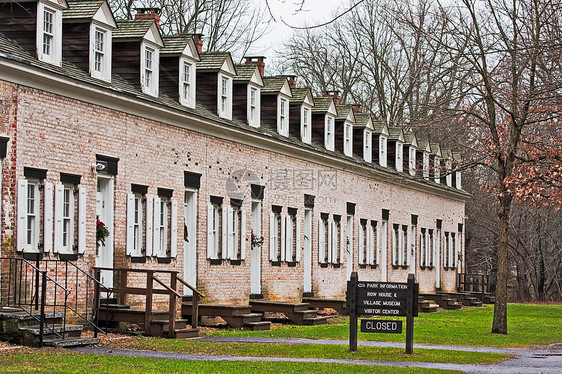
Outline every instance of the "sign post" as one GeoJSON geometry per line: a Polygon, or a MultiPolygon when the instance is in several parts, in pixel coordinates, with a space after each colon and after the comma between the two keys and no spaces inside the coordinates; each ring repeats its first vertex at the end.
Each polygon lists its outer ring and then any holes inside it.
{"type": "MultiPolygon", "coordinates": [[[[414,319],[417,315],[417,300],[419,292],[419,286],[416,282],[413,274],[408,275],[407,283],[359,281],[357,273],[353,272],[347,284],[347,305],[350,318],[350,351],[357,351],[357,325],[358,315],[369,316],[373,315],[386,316],[406,316],[406,354],[413,354],[413,327],[414,319]]],[[[396,320],[361,320],[361,332],[380,333],[402,333],[402,321],[396,320]]]]}

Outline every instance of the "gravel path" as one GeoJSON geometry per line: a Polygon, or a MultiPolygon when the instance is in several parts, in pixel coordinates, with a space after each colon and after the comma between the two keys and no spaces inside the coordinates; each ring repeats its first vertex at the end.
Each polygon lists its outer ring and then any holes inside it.
{"type": "MultiPolygon", "coordinates": [[[[413,349],[438,349],[462,351],[471,351],[514,354],[518,357],[493,365],[471,365],[436,363],[357,360],[302,358],[252,357],[201,355],[138,350],[116,349],[105,347],[89,347],[73,349],[78,352],[93,354],[180,360],[215,361],[256,361],[279,362],[307,362],[330,363],[361,365],[412,367],[455,370],[470,373],[508,373],[513,374],[526,373],[533,374],[537,373],[552,374],[562,374],[562,344],[556,344],[544,347],[529,349],[504,349],[480,347],[446,346],[437,346],[416,344],[413,349]]],[[[332,344],[347,345],[348,341],[334,340],[251,338],[211,337],[196,338],[197,341],[216,342],[272,343],[297,344],[332,344]]],[[[368,341],[360,341],[359,345],[366,346],[389,347],[404,347],[405,344],[368,341]]]]}

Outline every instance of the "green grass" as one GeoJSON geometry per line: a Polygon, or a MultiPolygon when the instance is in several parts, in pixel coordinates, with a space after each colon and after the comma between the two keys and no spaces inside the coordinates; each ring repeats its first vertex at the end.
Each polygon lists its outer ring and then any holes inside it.
{"type": "MultiPolygon", "coordinates": [[[[504,347],[525,347],[548,344],[562,341],[562,305],[524,304],[508,304],[508,335],[492,334],[491,330],[493,314],[493,305],[489,305],[479,308],[474,307],[461,310],[444,310],[437,313],[420,313],[419,317],[415,318],[414,331],[414,343],[423,344],[473,346],[504,347]]],[[[286,338],[332,339],[349,340],[349,322],[347,318],[335,319],[333,324],[318,326],[304,326],[284,325],[268,331],[251,331],[229,330],[217,331],[209,334],[219,336],[258,336],[263,337],[286,338]]],[[[400,342],[405,342],[405,325],[403,334],[384,334],[358,333],[359,340],[370,340],[400,342]]]]}
{"type": "Polygon", "coordinates": [[[187,340],[152,338],[138,338],[119,342],[114,345],[120,348],[197,354],[212,355],[271,357],[322,358],[331,359],[371,360],[388,361],[431,362],[463,364],[491,364],[499,362],[513,356],[510,355],[474,352],[419,349],[415,350],[413,355],[407,355],[404,348],[370,347],[359,346],[357,352],[349,352],[349,347],[345,345],[293,344],[228,343],[202,342],[187,340]]]}
{"type": "Polygon", "coordinates": [[[276,362],[236,362],[214,361],[191,361],[152,359],[129,357],[107,356],[80,354],[64,351],[27,349],[20,351],[0,354],[0,373],[87,373],[94,372],[98,374],[106,373],[117,374],[146,373],[217,373],[240,374],[265,373],[317,373],[322,374],[329,373],[338,374],[361,373],[371,373],[375,371],[382,374],[396,373],[400,374],[451,373],[450,371],[430,369],[381,366],[353,365],[314,363],[276,362]]]}

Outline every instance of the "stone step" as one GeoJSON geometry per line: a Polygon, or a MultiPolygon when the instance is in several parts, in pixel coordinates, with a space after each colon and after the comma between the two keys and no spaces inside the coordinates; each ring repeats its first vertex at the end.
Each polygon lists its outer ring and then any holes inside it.
{"type": "Polygon", "coordinates": [[[256,331],[259,330],[270,330],[271,322],[267,321],[258,321],[254,322],[250,322],[244,323],[243,327],[247,329],[256,331]]]}
{"type": "Polygon", "coordinates": [[[52,339],[44,340],[44,345],[47,346],[62,348],[69,348],[86,346],[95,345],[99,343],[100,339],[98,338],[75,338],[71,339],[52,339]]]}

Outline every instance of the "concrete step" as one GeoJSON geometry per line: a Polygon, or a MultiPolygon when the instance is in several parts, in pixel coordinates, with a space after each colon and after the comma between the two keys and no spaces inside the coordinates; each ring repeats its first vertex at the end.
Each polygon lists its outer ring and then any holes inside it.
{"type": "Polygon", "coordinates": [[[243,327],[246,329],[257,331],[255,330],[270,330],[271,322],[267,321],[257,321],[255,322],[250,322],[244,323],[243,327]]]}
{"type": "Polygon", "coordinates": [[[44,345],[47,346],[62,348],[69,348],[86,346],[95,345],[99,343],[100,339],[98,338],[77,338],[72,339],[52,339],[44,340],[44,345]]]}
{"type": "Polygon", "coordinates": [[[226,321],[229,326],[233,328],[241,328],[249,323],[256,322],[261,322],[263,314],[259,313],[248,313],[244,314],[240,314],[227,316],[221,316],[222,319],[226,321]]]}

